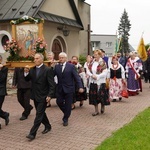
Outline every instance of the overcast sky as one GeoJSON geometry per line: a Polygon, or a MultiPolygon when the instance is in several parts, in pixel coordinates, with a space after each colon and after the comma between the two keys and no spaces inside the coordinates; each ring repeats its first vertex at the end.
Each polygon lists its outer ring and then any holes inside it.
{"type": "Polygon", "coordinates": [[[131,24],[131,28],[129,33],[130,35],[129,39],[129,43],[137,50],[141,37],[142,33],[144,32],[143,36],[144,40],[145,45],[146,44],[150,43],[150,0],[88,0],[84,1],[91,5],[91,26],[92,34],[116,34],[120,21],[120,20],[125,8],[129,18],[131,24]]]}

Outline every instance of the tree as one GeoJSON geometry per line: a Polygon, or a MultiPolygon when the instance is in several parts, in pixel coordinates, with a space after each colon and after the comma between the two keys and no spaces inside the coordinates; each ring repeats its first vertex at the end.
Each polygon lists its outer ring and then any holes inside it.
{"type": "Polygon", "coordinates": [[[150,48],[150,44],[148,44],[146,45],[145,46],[146,51],[150,48]]]}
{"type": "Polygon", "coordinates": [[[124,10],[124,11],[121,18],[120,19],[120,23],[118,28],[118,32],[121,39],[121,44],[120,42],[121,46],[120,49],[118,51],[123,55],[125,53],[126,53],[130,52],[128,40],[130,35],[129,33],[131,26],[130,22],[128,18],[128,15],[125,9],[124,10]]]}

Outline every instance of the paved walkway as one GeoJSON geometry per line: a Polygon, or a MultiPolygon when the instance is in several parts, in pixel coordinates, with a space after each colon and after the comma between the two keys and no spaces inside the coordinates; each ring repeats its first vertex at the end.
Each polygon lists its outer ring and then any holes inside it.
{"type": "Polygon", "coordinates": [[[132,97],[128,99],[124,99],[120,102],[111,103],[111,105],[106,107],[106,112],[102,115],[96,116],[94,117],[91,115],[94,110],[94,108],[88,104],[88,101],[85,102],[83,107],[81,109],[76,102],[76,109],[72,111],[72,114],[69,121],[69,125],[65,128],[62,124],[62,114],[55,102],[55,100],[52,100],[52,107],[47,109],[47,114],[50,121],[52,125],[52,130],[48,133],[44,135],[41,133],[44,128],[42,124],[39,129],[35,141],[30,142],[26,139],[26,135],[28,134],[31,127],[33,123],[33,120],[35,116],[35,110],[32,111],[31,114],[27,120],[21,121],[19,119],[21,115],[22,109],[18,103],[15,95],[11,95],[7,96],[4,105],[4,110],[10,111],[10,124],[7,126],[4,125],[4,121],[1,120],[2,124],[2,128],[0,131],[0,150],[92,150],[99,145],[102,141],[108,137],[116,130],[120,128],[132,120],[137,114],[145,109],[150,106],[150,99],[149,92],[150,94],[150,89],[148,84],[144,84],[143,91],[140,95],[132,97]]]}

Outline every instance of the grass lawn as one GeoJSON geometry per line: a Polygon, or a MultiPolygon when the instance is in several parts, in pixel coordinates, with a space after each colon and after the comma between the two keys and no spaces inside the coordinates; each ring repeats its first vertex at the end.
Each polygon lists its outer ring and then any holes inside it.
{"type": "Polygon", "coordinates": [[[149,108],[144,111],[136,116],[133,120],[133,121],[123,127],[112,134],[112,136],[107,139],[99,146],[94,150],[150,150],[150,108],[149,108]]]}

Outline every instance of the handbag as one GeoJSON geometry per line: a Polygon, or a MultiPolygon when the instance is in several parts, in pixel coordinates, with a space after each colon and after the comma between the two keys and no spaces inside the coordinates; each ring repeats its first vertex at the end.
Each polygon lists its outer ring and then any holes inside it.
{"type": "Polygon", "coordinates": [[[128,91],[127,90],[126,85],[127,84],[123,83],[123,89],[121,95],[122,97],[127,98],[129,97],[128,91]]]}
{"type": "Polygon", "coordinates": [[[121,94],[123,96],[121,97],[128,98],[129,94],[128,96],[128,91],[127,90],[123,90],[121,94]]]}

